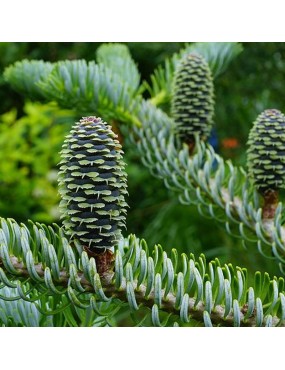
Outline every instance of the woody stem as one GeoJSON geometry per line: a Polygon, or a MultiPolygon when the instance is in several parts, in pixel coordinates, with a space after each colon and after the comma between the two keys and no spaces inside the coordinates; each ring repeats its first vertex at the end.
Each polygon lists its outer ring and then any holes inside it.
{"type": "Polygon", "coordinates": [[[262,209],[262,219],[264,220],[269,219],[273,219],[275,215],[275,213],[278,203],[279,195],[277,190],[267,190],[267,191],[263,193],[263,199],[264,201],[262,209]]]}

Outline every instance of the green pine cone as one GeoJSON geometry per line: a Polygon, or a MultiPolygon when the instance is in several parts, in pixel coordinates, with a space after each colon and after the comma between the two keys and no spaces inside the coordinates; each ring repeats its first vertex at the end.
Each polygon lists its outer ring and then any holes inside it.
{"type": "Polygon", "coordinates": [[[274,191],[284,187],[285,181],[285,116],[280,111],[273,109],[269,109],[260,114],[254,123],[248,138],[247,162],[249,173],[253,180],[255,185],[260,192],[263,193],[270,189],[274,191]]]}
{"type": "Polygon", "coordinates": [[[85,117],[75,124],[64,142],[61,153],[62,159],[59,174],[59,192],[62,198],[60,205],[65,232],[72,239],[78,240],[82,245],[95,252],[97,248],[111,248],[116,244],[121,234],[121,228],[125,226],[126,205],[125,198],[127,191],[125,164],[122,159],[122,150],[116,134],[111,130],[111,126],[96,117],[85,117]]]}
{"type": "Polygon", "coordinates": [[[209,136],[213,125],[214,105],[214,87],[210,69],[207,63],[203,57],[199,55],[191,53],[183,59],[175,74],[172,102],[172,115],[179,128],[179,135],[184,142],[190,143],[194,143],[194,134],[198,134],[202,140],[206,140],[209,136]]]}

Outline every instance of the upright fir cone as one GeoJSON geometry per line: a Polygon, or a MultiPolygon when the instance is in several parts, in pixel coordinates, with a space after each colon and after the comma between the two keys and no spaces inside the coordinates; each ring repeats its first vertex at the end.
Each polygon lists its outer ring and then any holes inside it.
{"type": "Polygon", "coordinates": [[[110,126],[100,118],[92,116],[83,118],[74,125],[70,133],[65,139],[61,153],[61,157],[59,177],[59,192],[62,198],[60,205],[65,232],[73,240],[79,241],[84,248],[91,253],[97,253],[113,247],[121,236],[121,228],[125,227],[125,218],[127,205],[125,198],[127,191],[125,164],[122,159],[122,153],[121,146],[110,126]]]}
{"type": "Polygon", "coordinates": [[[182,141],[186,142],[190,148],[194,146],[194,134],[198,134],[201,139],[205,140],[209,137],[213,123],[214,107],[214,87],[210,69],[207,63],[203,57],[192,52],[183,59],[175,74],[172,102],[172,115],[179,128],[179,135],[182,141]]]}
{"type": "Polygon", "coordinates": [[[278,190],[285,187],[285,116],[279,111],[275,109],[267,109],[259,115],[254,123],[249,135],[247,155],[247,163],[249,174],[258,190],[264,198],[263,214],[263,218],[273,218],[278,201],[278,190]]]}

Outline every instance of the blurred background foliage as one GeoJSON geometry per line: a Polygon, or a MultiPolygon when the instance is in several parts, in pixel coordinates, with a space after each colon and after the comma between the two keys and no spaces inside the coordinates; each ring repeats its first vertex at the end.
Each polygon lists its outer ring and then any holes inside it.
{"type": "Polygon", "coordinates": [[[0,116],[0,213],[2,217],[11,217],[21,222],[30,219],[41,222],[50,223],[59,218],[58,207],[59,198],[57,191],[57,173],[56,166],[59,161],[59,152],[61,148],[63,139],[74,120],[73,112],[59,109],[55,104],[43,104],[27,102],[23,108],[23,116],[17,119],[17,112],[14,108],[0,116]]]}
{"type": "MultiPolygon", "coordinates": [[[[10,64],[22,59],[40,59],[53,62],[66,59],[79,59],[94,60],[96,50],[101,43],[0,43],[0,216],[13,218],[19,221],[33,220],[47,223],[60,222],[57,206],[58,202],[56,175],[59,152],[64,138],[74,121],[80,119],[73,112],[60,109],[54,104],[42,104],[26,101],[24,97],[13,91],[3,78],[3,71],[10,64]]],[[[202,252],[209,258],[219,257],[221,261],[246,267],[251,271],[259,270],[278,275],[278,267],[260,255],[254,245],[248,252],[238,239],[231,238],[220,225],[199,215],[196,208],[180,205],[174,194],[165,189],[161,181],[151,176],[141,163],[135,149],[129,141],[126,127],[122,129],[123,143],[127,165],[129,192],[128,232],[147,239],[149,245],[160,243],[166,248],[176,248],[181,252],[192,252],[197,255],[202,252]]],[[[275,108],[284,111],[285,43],[243,43],[243,51],[215,81],[215,94],[216,98],[215,115],[216,126],[211,139],[219,153],[226,158],[231,158],[235,164],[244,165],[247,136],[252,123],[260,112],[267,108],[275,108]]],[[[148,80],[155,67],[167,57],[183,48],[184,43],[156,43],[127,43],[132,56],[138,65],[142,80],[148,80]]]]}

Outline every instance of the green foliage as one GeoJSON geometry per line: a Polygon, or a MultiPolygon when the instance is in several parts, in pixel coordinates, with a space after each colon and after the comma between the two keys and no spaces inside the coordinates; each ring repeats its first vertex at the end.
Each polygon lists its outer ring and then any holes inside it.
{"type": "Polygon", "coordinates": [[[28,95],[32,98],[39,97],[44,98],[49,101],[54,99],[62,108],[71,108],[77,111],[77,113],[89,113],[95,111],[106,120],[113,119],[127,121],[133,124],[138,124],[134,117],[128,112],[136,103],[134,99],[134,81],[137,85],[137,70],[133,61],[129,57],[128,61],[133,67],[128,70],[128,80],[122,78],[125,72],[125,64],[113,71],[103,64],[88,63],[84,60],[66,61],[56,63],[51,67],[50,63],[31,61],[18,62],[6,69],[5,74],[5,78],[17,90],[28,95]]]}
{"type": "MultiPolygon", "coordinates": [[[[34,310],[34,305],[46,319],[42,319],[42,325],[55,325],[59,323],[69,326],[83,325],[88,326],[112,325],[117,323],[115,315],[128,306],[135,324],[139,325],[150,317],[154,326],[192,325],[200,322],[207,326],[284,326],[285,313],[284,278],[269,279],[268,274],[256,273],[254,285],[249,287],[246,269],[234,267],[230,264],[222,266],[218,259],[206,263],[204,255],[195,258],[193,254],[178,256],[177,251],[173,249],[169,257],[158,244],[151,255],[145,240],[140,240],[133,236],[121,241],[116,248],[116,258],[114,271],[99,277],[93,257],[89,259],[86,253],[78,245],[76,250],[70,246],[59,228],[54,229],[39,225],[30,224],[31,231],[24,225],[18,225],[15,221],[2,219],[0,233],[0,255],[2,263],[0,270],[0,277],[3,284],[13,289],[17,288],[17,295],[12,291],[5,290],[1,300],[7,301],[19,299],[34,303],[30,305],[24,304],[24,311],[34,310]],[[146,316],[138,321],[139,313],[146,316]],[[141,312],[140,306],[150,308],[141,312]]],[[[0,316],[4,325],[7,316],[0,316]]],[[[10,303],[1,303],[12,309],[10,303]]],[[[12,317],[16,321],[15,313],[12,317]]]]}
{"type": "Polygon", "coordinates": [[[248,142],[248,168],[250,176],[252,177],[256,187],[258,189],[262,192],[269,190],[277,190],[284,187],[285,161],[284,152],[285,146],[285,135],[284,131],[285,123],[285,116],[278,110],[271,109],[265,111],[259,115],[250,132],[248,142]]]}
{"type": "Polygon", "coordinates": [[[174,82],[172,104],[172,115],[177,126],[179,135],[184,142],[193,143],[195,133],[204,140],[209,137],[213,123],[214,105],[214,88],[211,73],[208,65],[204,59],[199,55],[193,53],[188,55],[184,58],[176,72],[174,82]]]}
{"type": "Polygon", "coordinates": [[[127,191],[125,165],[122,159],[122,153],[121,146],[110,126],[99,118],[90,116],[82,119],[74,125],[70,133],[66,138],[61,151],[61,163],[59,175],[59,191],[62,198],[60,205],[65,231],[72,239],[76,239],[91,250],[98,248],[111,248],[119,241],[121,233],[121,228],[125,226],[126,203],[125,198],[127,191]]]}
{"type": "Polygon", "coordinates": [[[53,66],[51,63],[42,61],[32,60],[24,60],[20,62],[16,62],[13,66],[8,67],[5,71],[4,78],[9,81],[12,87],[17,91],[23,94],[27,94],[30,98],[35,100],[44,98],[44,94],[42,90],[38,87],[38,81],[45,80],[52,70],[53,66]]]}
{"type": "Polygon", "coordinates": [[[59,154],[64,135],[69,131],[71,124],[74,120],[73,112],[61,110],[54,104],[42,105],[33,103],[26,103],[25,108],[26,115],[19,119],[15,118],[18,113],[14,110],[0,117],[0,155],[2,159],[0,163],[0,214],[5,217],[11,217],[22,220],[32,219],[44,222],[51,222],[59,218],[58,205],[59,200],[57,186],[57,165],[60,159],[59,154]]]}
{"type": "Polygon", "coordinates": [[[140,85],[140,75],[137,67],[134,62],[132,58],[129,50],[127,46],[122,44],[103,44],[97,49],[96,54],[98,63],[103,65],[109,69],[111,73],[116,74],[120,77],[123,82],[127,84],[131,92],[135,93],[140,85]]]}
{"type": "Polygon", "coordinates": [[[102,64],[98,65],[93,62],[87,63],[83,61],[72,61],[58,62],[55,66],[51,73],[45,81],[41,81],[40,86],[48,100],[56,100],[59,105],[66,108],[72,107],[79,112],[96,112],[105,119],[114,119],[126,121],[137,124],[137,122],[132,122],[132,117],[128,112],[134,103],[127,84],[123,82],[117,73],[113,73],[102,64]]]}
{"type": "MultiPolygon", "coordinates": [[[[22,300],[17,299],[18,293],[16,288],[10,288],[6,286],[0,289],[0,326],[10,327],[8,326],[16,327],[14,326],[36,327],[40,327],[40,321],[41,315],[34,304],[26,300],[22,300]],[[7,299],[3,299],[4,296],[7,299]]],[[[46,323],[49,318],[45,318],[46,323]]]]}
{"type": "Polygon", "coordinates": [[[69,59],[70,60],[77,59],[94,60],[96,48],[102,43],[84,43],[80,42],[68,43],[44,42],[0,42],[0,115],[16,107],[20,117],[22,114],[23,107],[25,103],[24,95],[20,95],[15,92],[14,91],[5,80],[2,73],[7,66],[24,59],[33,60],[43,60],[52,63],[61,60],[69,59]]]}

